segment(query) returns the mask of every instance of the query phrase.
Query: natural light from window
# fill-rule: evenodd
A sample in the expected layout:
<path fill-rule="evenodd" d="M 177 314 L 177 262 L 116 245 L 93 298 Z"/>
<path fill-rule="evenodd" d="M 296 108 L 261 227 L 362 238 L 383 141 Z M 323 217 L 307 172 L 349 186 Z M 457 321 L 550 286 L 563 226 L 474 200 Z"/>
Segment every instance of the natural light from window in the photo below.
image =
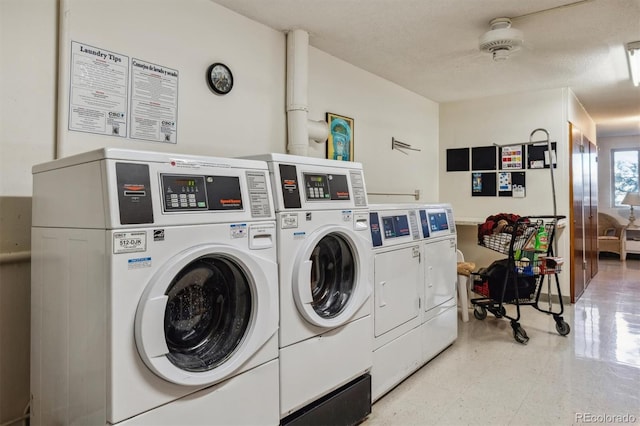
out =
<path fill-rule="evenodd" d="M 640 187 L 639 164 L 640 150 L 634 149 L 627 149 L 623 150 L 613 150 L 612 162 L 613 203 L 613 207 L 622 207 L 621 202 L 627 192 L 638 192 Z"/>

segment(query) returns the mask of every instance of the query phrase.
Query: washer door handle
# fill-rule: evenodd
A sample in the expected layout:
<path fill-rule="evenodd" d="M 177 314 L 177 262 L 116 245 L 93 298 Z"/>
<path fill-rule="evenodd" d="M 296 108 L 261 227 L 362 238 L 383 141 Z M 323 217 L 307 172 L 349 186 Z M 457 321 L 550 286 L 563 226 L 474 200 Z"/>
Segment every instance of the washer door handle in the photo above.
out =
<path fill-rule="evenodd" d="M 164 317 L 168 296 L 164 295 L 149 299 L 145 303 L 141 313 L 140 324 L 136 329 L 140 334 L 135 341 L 143 347 L 139 348 L 150 358 L 154 358 L 166 355 L 169 351 L 166 343 L 164 331 Z"/>
<path fill-rule="evenodd" d="M 311 292 L 311 272 L 313 265 L 313 260 L 307 260 L 300 263 L 298 282 L 296 288 L 297 289 L 296 294 L 298 295 L 299 301 L 303 304 L 311 304 L 313 300 Z"/>

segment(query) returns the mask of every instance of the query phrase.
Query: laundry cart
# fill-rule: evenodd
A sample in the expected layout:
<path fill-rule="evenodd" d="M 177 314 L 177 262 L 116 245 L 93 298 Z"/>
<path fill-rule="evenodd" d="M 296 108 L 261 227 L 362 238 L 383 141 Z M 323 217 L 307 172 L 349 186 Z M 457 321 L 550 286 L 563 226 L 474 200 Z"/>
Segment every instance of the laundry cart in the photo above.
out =
<path fill-rule="evenodd" d="M 564 309 L 558 275 L 562 270 L 563 259 L 554 255 L 553 245 L 558 221 L 566 216 L 526 216 L 511 221 L 500 219 L 494 229 L 489 232 L 480 225 L 478 236 L 479 245 L 508 256 L 504 259 L 495 261 L 489 267 L 481 269 L 472 275 L 473 281 L 472 291 L 482 297 L 471 299 L 476 320 L 484 320 L 487 316 L 487 312 L 491 312 L 496 318 L 505 318 L 510 320 L 515 340 L 520 343 L 527 343 L 529 338 L 520 324 L 521 306 L 530 306 L 539 311 L 553 316 L 556 323 L 556 330 L 562 337 L 570 333 L 570 326 L 562 317 Z M 509 316 L 504 304 L 513 304 L 516 308 L 515 316 Z M 541 293 L 547 288 L 547 310 L 541 304 Z M 552 287 L 557 297 L 557 311 L 554 310 Z"/>

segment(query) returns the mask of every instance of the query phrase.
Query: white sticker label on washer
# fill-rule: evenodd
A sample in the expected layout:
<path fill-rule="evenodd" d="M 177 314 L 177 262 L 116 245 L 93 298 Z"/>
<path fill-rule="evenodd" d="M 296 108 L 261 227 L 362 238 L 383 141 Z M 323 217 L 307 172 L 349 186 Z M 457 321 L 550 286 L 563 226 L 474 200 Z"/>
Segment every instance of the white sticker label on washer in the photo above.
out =
<path fill-rule="evenodd" d="M 298 214 L 296 213 L 291 213 L 289 214 L 283 214 L 281 217 L 281 228 L 284 229 L 297 228 L 298 226 Z"/>
<path fill-rule="evenodd" d="M 143 258 L 138 258 L 128 259 L 128 269 L 134 269 L 147 268 L 152 266 L 151 257 L 147 257 Z"/>
<path fill-rule="evenodd" d="M 353 215 L 351 210 L 343 210 L 342 213 L 343 221 L 348 222 L 350 222 L 352 219 Z"/>
<path fill-rule="evenodd" d="M 306 232 L 294 232 L 293 236 L 294 240 L 300 240 L 305 238 L 306 236 Z"/>
<path fill-rule="evenodd" d="M 230 235 L 232 239 L 239 238 L 243 238 L 247 237 L 247 226 L 246 222 L 241 224 L 231 224 L 230 227 Z"/>
<path fill-rule="evenodd" d="M 116 254 L 123 253 L 142 252 L 146 251 L 147 242 L 146 231 L 139 231 L 137 232 L 118 232 L 113 234 L 113 253 Z"/>

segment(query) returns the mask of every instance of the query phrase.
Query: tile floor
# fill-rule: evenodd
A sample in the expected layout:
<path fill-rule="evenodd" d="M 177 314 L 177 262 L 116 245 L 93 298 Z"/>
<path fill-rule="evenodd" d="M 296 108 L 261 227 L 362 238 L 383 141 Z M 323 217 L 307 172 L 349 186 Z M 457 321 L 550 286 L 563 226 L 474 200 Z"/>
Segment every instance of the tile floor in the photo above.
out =
<path fill-rule="evenodd" d="M 567 425 L 589 423 L 612 424 L 640 424 L 640 260 L 628 260 L 624 263 L 613 259 L 601 259 L 598 273 L 576 305 L 565 306 L 565 319 L 571 326 L 570 335 L 563 337 L 556 333 L 553 318 L 530 307 L 522 307 L 521 324 L 531 340 L 525 345 L 519 344 L 513 338 L 509 321 L 488 315 L 482 322 L 471 315 L 469 323 L 459 322 L 459 337 L 455 343 L 376 403 L 364 425 Z"/>

